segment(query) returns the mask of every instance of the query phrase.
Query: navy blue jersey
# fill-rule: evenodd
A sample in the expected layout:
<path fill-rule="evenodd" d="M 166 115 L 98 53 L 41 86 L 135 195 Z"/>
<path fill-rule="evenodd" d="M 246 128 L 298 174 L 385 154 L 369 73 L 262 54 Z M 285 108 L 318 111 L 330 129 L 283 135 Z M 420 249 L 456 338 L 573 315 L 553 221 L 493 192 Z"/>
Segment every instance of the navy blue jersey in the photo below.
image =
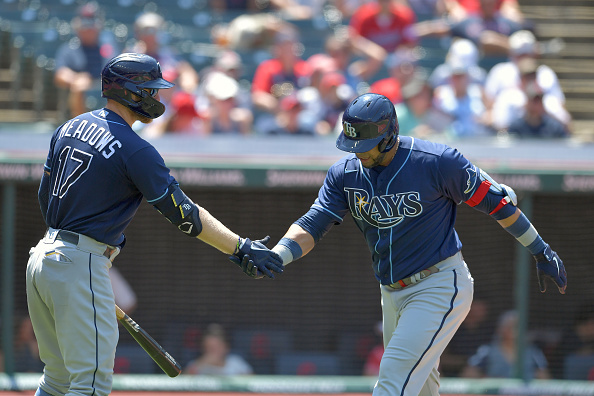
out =
<path fill-rule="evenodd" d="M 480 170 L 472 164 L 456 150 L 447 146 L 401 135 L 399 147 L 394 158 L 387 167 L 364 168 L 354 154 L 347 155 L 331 167 L 312 209 L 322 211 L 340 223 L 349 211 L 355 222 L 364 235 L 371 253 L 376 277 L 383 284 L 391 284 L 431 266 L 457 253 L 463 247 L 454 228 L 457 205 L 469 199 L 478 187 L 477 174 Z"/>
<path fill-rule="evenodd" d="M 123 244 L 124 239 L 123 232 L 134 216 L 144 196 L 149 201 L 160 197 L 167 191 L 167 187 L 175 181 L 160 155 L 152 145 L 138 136 L 120 116 L 106 109 L 102 109 L 83 114 L 65 123 L 54 132 L 44 170 L 50 172 L 49 201 L 46 222 L 49 227 L 68 230 L 88 236 L 100 242 L 115 246 Z"/>

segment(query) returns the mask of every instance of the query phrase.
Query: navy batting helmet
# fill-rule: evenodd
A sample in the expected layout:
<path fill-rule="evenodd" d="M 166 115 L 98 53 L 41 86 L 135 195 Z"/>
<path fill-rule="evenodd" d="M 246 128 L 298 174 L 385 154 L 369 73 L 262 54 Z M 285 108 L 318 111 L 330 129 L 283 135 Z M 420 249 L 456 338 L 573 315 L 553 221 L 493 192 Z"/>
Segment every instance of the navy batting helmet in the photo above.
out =
<path fill-rule="evenodd" d="M 391 149 L 396 142 L 399 131 L 399 127 L 396 112 L 393 104 L 387 97 L 378 94 L 368 93 L 355 98 L 347 107 L 344 112 L 342 118 L 342 123 L 343 129 L 336 141 L 337 148 L 343 151 L 358 153 L 365 152 L 371 150 L 377 145 L 380 152 L 385 152 Z"/>
<path fill-rule="evenodd" d="M 144 54 L 132 53 L 125 53 L 115 57 L 107 63 L 102 72 L 102 96 L 117 101 L 137 113 L 152 119 L 157 118 L 165 112 L 165 106 L 154 98 L 159 89 L 172 88 L 174 84 L 163 79 L 159 63 L 152 57 Z"/>

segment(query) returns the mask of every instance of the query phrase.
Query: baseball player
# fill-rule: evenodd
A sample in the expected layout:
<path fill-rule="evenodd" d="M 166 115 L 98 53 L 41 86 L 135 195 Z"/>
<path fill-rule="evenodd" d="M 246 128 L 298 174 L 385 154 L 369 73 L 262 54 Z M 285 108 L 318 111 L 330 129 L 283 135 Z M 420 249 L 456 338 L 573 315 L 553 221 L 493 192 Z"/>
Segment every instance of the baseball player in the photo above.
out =
<path fill-rule="evenodd" d="M 473 295 L 473 280 L 461 254 L 462 245 L 454 228 L 457 204 L 465 203 L 491 216 L 534 255 L 541 292 L 546 290 L 546 278 L 552 279 L 563 295 L 566 287 L 566 273 L 561 259 L 544 241 L 518 207 L 515 193 L 511 188 L 495 181 L 456 150 L 445 145 L 399 135 L 399 128 L 394 105 L 383 95 L 365 94 L 350 102 L 342 116 L 343 130 L 336 142 L 337 148 L 350 153 L 334 164 L 329 170 L 317 198 L 309 211 L 296 221 L 273 249 L 281 256 L 284 266 L 307 254 L 334 224 L 340 224 L 349 212 L 366 239 L 371 255 L 373 270 L 380 285 L 383 316 L 383 334 L 385 350 L 380 367 L 379 378 L 374 388 L 373 396 L 430 396 L 438 395 L 439 381 L 438 365 L 440 356 L 469 311 Z"/>
<path fill-rule="evenodd" d="M 118 336 L 114 297 L 108 271 L 126 240 L 123 232 L 133 217 L 143 197 L 186 235 L 204 241 L 222 252 L 238 258 L 249 257 L 242 261 L 243 269 L 248 275 L 263 274 L 271 278 L 282 271 L 280 256 L 264 247 L 269 238 L 253 242 L 234 233 L 189 198 L 171 175 L 162 158 L 153 146 L 138 136 L 130 127 L 136 120 L 147 123 L 163 114 L 165 107 L 159 100 L 159 90 L 171 88 L 174 84 L 163 79 L 159 63 L 148 55 L 125 53 L 109 61 L 102 71 L 102 95 L 107 98 L 107 107 L 77 116 L 60 126 L 53 134 L 38 194 L 42 213 L 48 226 L 48 232 L 30 252 L 26 278 L 28 307 L 38 344 L 40 357 L 45 366 L 36 395 L 108 395 L 111 391 L 114 360 Z"/>

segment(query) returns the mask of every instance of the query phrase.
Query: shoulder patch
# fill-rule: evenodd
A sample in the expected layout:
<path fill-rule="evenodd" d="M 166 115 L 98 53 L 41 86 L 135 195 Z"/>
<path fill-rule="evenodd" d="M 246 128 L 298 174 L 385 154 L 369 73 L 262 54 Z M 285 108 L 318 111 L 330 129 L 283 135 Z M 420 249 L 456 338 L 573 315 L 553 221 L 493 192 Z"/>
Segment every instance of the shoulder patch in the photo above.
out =
<path fill-rule="evenodd" d="M 467 187 L 465 191 L 464 190 L 464 194 L 467 194 L 474 190 L 477 180 L 477 173 L 475 169 L 473 168 L 468 168 L 466 169 L 467 175 Z"/>

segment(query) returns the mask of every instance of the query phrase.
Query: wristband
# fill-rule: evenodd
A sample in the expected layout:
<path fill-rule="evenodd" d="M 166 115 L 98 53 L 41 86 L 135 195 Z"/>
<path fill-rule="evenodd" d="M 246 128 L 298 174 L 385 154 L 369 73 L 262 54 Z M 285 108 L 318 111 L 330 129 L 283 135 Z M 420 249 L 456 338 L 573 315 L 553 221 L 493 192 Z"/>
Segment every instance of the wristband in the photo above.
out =
<path fill-rule="evenodd" d="M 282 238 L 278 243 L 272 250 L 280 256 L 283 261 L 283 266 L 285 266 L 289 263 L 298 259 L 302 256 L 302 250 L 299 244 L 295 241 L 291 239 L 287 238 Z"/>

